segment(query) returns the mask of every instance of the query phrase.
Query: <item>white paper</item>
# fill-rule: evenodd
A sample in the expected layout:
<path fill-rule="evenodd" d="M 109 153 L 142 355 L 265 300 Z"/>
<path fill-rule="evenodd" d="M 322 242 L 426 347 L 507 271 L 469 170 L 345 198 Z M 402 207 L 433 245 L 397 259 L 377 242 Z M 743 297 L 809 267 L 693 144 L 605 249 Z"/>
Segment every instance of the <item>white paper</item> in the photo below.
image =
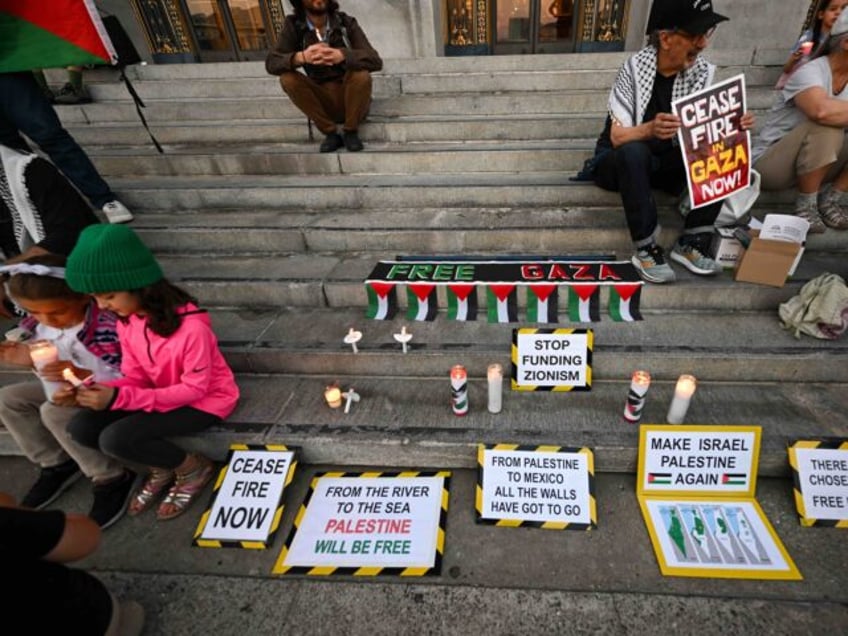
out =
<path fill-rule="evenodd" d="M 768 214 L 764 220 L 762 228 L 758 238 L 791 242 L 801 245 L 804 244 L 810 224 L 806 220 L 794 215 Z"/>

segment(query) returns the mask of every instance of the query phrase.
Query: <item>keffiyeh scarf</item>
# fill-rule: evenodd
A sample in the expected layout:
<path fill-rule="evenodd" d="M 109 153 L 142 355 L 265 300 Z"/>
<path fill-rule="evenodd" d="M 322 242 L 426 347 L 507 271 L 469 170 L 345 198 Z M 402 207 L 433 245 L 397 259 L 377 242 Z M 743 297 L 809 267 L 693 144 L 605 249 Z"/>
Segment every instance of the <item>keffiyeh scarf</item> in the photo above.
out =
<path fill-rule="evenodd" d="M 16 243 L 22 252 L 28 247 L 41 241 L 46 237 L 41 220 L 34 207 L 30 197 L 26 181 L 26 169 L 30 162 L 36 158 L 35 154 L 18 152 L 5 146 L 0 145 L 0 198 L 11 217 L 12 227 Z"/>
<path fill-rule="evenodd" d="M 652 46 L 647 46 L 627 60 L 620 69 L 610 94 L 608 105 L 609 113 L 614 123 L 629 127 L 641 124 L 652 95 L 657 69 L 657 49 Z M 710 85 L 715 71 L 715 66 L 699 56 L 693 66 L 678 73 L 673 84 L 672 99 L 676 100 L 689 95 Z"/>

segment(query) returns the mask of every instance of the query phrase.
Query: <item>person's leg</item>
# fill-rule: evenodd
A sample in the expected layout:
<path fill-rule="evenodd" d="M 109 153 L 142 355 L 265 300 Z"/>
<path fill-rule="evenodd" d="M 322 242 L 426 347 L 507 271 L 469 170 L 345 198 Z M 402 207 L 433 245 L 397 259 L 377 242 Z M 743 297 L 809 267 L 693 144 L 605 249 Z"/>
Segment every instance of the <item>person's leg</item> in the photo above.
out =
<path fill-rule="evenodd" d="M 838 230 L 848 230 L 848 136 L 844 136 L 842 146 L 835 162 L 831 165 L 823 181 L 829 185 L 822 191 L 818 201 L 818 210 L 824 224 L 828 227 Z"/>
<path fill-rule="evenodd" d="M 608 190 L 620 192 L 630 236 L 634 244 L 635 253 L 631 260 L 642 278 L 650 282 L 659 283 L 673 282 L 675 278 L 674 272 L 667 263 L 663 249 L 658 244 L 660 229 L 657 219 L 656 205 L 651 188 L 651 176 L 655 160 L 648 144 L 639 142 L 632 142 L 621 146 L 607 153 L 599 162 L 595 176 L 595 182 L 598 186 Z"/>
<path fill-rule="evenodd" d="M 116 198 L 106 182 L 101 177 L 86 154 L 61 124 L 52 106 L 42 93 L 31 72 L 0 74 L 0 115 L 0 119 L 4 119 L 39 146 L 62 172 L 89 200 L 93 206 L 99 209 Z"/>
<path fill-rule="evenodd" d="M 0 420 L 26 457 L 41 469 L 37 480 L 22 499 L 22 505 L 36 509 L 42 508 L 50 504 L 74 483 L 81 475 L 79 467 L 47 427 L 40 417 L 39 407 L 46 401 L 43 385 L 36 381 L 5 386 L 0 391 Z"/>
<path fill-rule="evenodd" d="M 343 138 L 348 151 L 355 152 L 363 149 L 363 145 L 358 135 L 358 127 L 366 118 L 370 109 L 372 94 L 372 80 L 370 72 L 363 70 L 357 71 L 348 71 L 345 75 L 343 82 L 344 100 L 344 131 Z"/>
<path fill-rule="evenodd" d="M 280 82 L 284 92 L 288 95 L 293 104 L 307 116 L 325 136 L 320 148 L 322 152 L 333 152 L 343 145 L 342 137 L 337 133 L 337 119 L 334 114 L 337 109 L 333 95 L 326 84 L 322 85 L 315 82 L 301 73 L 292 71 L 284 73 L 280 76 Z"/>

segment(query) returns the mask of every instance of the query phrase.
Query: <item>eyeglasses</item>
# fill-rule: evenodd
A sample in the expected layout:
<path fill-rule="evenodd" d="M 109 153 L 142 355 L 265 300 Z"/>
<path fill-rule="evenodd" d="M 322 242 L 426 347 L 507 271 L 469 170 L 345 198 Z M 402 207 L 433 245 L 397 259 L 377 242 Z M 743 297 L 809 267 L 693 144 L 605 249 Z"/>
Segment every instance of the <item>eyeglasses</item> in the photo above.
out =
<path fill-rule="evenodd" d="M 675 28 L 671 32 L 677 34 L 691 42 L 694 42 L 702 38 L 702 37 L 708 40 L 713 36 L 716 30 L 717 26 L 713 26 L 705 32 L 701 34 L 693 34 L 681 29 Z"/>

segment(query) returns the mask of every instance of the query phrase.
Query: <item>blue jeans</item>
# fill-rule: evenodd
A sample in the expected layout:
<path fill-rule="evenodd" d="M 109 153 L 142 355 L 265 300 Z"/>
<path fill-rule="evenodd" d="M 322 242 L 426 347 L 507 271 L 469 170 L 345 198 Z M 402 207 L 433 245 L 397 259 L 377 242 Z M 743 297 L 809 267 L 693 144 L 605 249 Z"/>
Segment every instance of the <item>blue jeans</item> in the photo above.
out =
<path fill-rule="evenodd" d="M 29 72 L 0 73 L 0 144 L 23 150 L 30 150 L 20 133 L 25 135 L 39 146 L 60 170 L 98 210 L 106 203 L 116 199 L 108 184 L 104 181 L 84 151 L 63 127 L 54 109 L 42 92 L 30 71 Z"/>

